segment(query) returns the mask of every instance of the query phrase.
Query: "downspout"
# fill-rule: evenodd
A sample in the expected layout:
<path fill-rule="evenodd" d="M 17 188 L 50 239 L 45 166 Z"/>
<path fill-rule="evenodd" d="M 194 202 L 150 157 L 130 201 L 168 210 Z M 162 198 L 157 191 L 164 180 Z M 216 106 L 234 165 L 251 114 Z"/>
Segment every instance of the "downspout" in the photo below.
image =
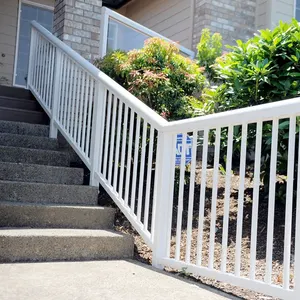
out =
<path fill-rule="evenodd" d="M 196 0 L 190 0 L 191 2 L 191 7 L 190 11 L 191 15 L 190 20 L 190 27 L 189 42 L 190 48 L 192 51 L 196 51 L 195 50 L 193 47 L 193 42 L 194 26 L 195 10 L 195 4 Z"/>

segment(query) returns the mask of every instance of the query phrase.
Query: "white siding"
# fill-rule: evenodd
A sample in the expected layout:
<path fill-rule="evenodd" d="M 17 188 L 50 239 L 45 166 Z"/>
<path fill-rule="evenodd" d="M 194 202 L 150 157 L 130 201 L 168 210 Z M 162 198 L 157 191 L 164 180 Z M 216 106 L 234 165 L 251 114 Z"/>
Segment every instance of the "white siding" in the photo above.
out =
<path fill-rule="evenodd" d="M 290 22 L 291 20 L 294 16 L 294 0 L 277 0 L 275 5 L 274 8 L 274 15 L 272 21 L 272 27 L 273 27 L 277 26 L 280 20 L 284 21 L 285 22 Z"/>
<path fill-rule="evenodd" d="M 257 28 L 260 29 L 269 28 L 273 28 L 277 26 L 280 20 L 286 22 L 290 22 L 294 15 L 295 7 L 294 0 L 258 0 L 257 3 L 256 20 Z"/>
<path fill-rule="evenodd" d="M 130 3 L 124 8 L 118 11 L 118 12 L 135 21 L 175 41 L 188 48 L 191 48 L 191 36 L 192 32 L 191 25 L 191 13 L 192 11 L 191 6 L 192 0 L 138 0 Z"/>

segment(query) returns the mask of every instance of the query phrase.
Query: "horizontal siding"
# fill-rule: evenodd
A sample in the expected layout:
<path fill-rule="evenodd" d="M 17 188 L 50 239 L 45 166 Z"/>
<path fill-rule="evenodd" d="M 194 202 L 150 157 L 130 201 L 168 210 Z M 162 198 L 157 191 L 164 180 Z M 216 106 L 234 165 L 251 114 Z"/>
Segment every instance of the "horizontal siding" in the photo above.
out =
<path fill-rule="evenodd" d="M 278 25 L 280 20 L 286 22 L 290 22 L 294 15 L 294 0 L 257 0 L 256 20 L 257 28 L 259 29 L 270 28 L 272 29 Z"/>
<path fill-rule="evenodd" d="M 175 41 L 188 48 L 191 48 L 191 0 L 141 0 L 139 1 L 135 1 L 126 6 L 126 9 L 119 10 L 118 12 L 135 21 Z"/>
<path fill-rule="evenodd" d="M 0 77 L 4 77 L 8 79 L 10 85 L 12 84 L 13 80 L 14 59 L 15 55 L 17 27 L 18 5 L 18 0 L 1 0 L 0 5 L 0 64 L 1 62 L 0 69 Z"/>
<path fill-rule="evenodd" d="M 279 20 L 281 20 L 285 22 L 290 22 L 291 20 L 294 16 L 294 0 L 278 0 L 276 1 L 275 12 L 275 19 L 272 20 L 272 25 L 273 27 L 277 25 L 279 22 Z"/>

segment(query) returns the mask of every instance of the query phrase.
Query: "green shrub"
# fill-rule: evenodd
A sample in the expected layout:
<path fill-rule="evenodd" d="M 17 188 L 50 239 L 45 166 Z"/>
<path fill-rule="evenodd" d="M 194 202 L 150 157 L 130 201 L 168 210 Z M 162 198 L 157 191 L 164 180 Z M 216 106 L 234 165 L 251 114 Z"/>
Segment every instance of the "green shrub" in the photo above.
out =
<path fill-rule="evenodd" d="M 300 26 L 295 19 L 289 24 L 280 22 L 280 25 L 273 30 L 261 30 L 259 34 L 246 42 L 238 41 L 236 46 L 230 47 L 232 51 L 217 59 L 214 69 L 217 74 L 218 79 L 222 80 L 223 84 L 218 89 L 218 99 L 216 99 L 216 110 L 221 111 L 267 103 L 298 96 L 300 92 Z"/>
<path fill-rule="evenodd" d="M 204 28 L 201 33 L 201 36 L 199 44 L 197 46 L 197 57 L 198 63 L 200 66 L 205 68 L 205 71 L 210 80 L 215 79 L 215 72 L 212 67 L 212 66 L 215 62 L 216 58 L 218 58 L 222 53 L 222 37 L 219 33 L 215 33 L 211 35 L 210 31 L 208 28 Z"/>
<path fill-rule="evenodd" d="M 205 113 L 210 113 L 224 111 L 267 103 L 300 96 L 300 27 L 297 21 L 293 20 L 290 24 L 280 22 L 279 26 L 272 30 L 261 30 L 259 35 L 252 38 L 246 42 L 238 41 L 236 46 L 230 47 L 231 51 L 216 60 L 216 64 L 213 67 L 217 75 L 217 79 L 221 81 L 221 85 L 215 89 L 206 90 L 203 96 L 205 100 L 202 108 Z M 288 143 L 289 121 L 285 120 L 281 120 L 279 125 L 278 148 L 277 175 L 286 175 L 286 170 L 288 154 Z M 270 169 L 271 135 L 272 127 L 270 122 L 265 122 L 263 127 L 262 163 L 261 172 L 262 178 L 265 184 L 265 189 L 268 190 L 269 175 Z M 256 127 L 250 124 L 248 131 L 249 136 L 247 148 L 251 150 L 255 149 L 255 141 Z M 241 137 L 241 127 L 234 132 L 234 157 L 240 157 L 239 148 L 235 146 L 240 144 Z M 226 147 L 227 133 L 223 131 L 222 138 L 222 144 L 221 155 L 226 161 Z M 279 197 L 284 200 L 285 196 L 285 184 L 281 185 L 277 184 L 277 190 Z M 297 119 L 297 133 L 300 125 L 299 119 Z"/>
<path fill-rule="evenodd" d="M 128 90 L 151 108 L 164 117 L 169 120 L 177 120 L 192 117 L 197 114 L 201 105 L 199 97 L 206 83 L 206 80 L 202 70 L 194 61 L 179 54 L 179 48 L 175 45 L 157 38 L 150 38 L 145 43 L 144 48 L 137 50 L 133 50 L 127 53 L 117 51 L 110 53 L 101 60 L 95 62 L 96 66 Z"/>

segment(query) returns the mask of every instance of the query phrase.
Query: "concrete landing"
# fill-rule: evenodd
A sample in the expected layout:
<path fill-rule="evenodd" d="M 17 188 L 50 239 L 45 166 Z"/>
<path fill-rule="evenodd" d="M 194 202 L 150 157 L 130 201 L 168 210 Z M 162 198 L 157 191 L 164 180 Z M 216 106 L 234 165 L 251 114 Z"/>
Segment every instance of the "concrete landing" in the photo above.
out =
<path fill-rule="evenodd" d="M 164 272 L 156 272 L 152 268 L 132 260 L 126 261 L 108 261 L 86 262 L 31 263 L 15 264 L 4 264 L 0 265 L 0 290 L 1 300 L 116 300 L 187 300 L 213 300 L 236 299 L 235 297 L 224 295 L 215 290 L 183 280 L 173 276 L 168 275 Z"/>

